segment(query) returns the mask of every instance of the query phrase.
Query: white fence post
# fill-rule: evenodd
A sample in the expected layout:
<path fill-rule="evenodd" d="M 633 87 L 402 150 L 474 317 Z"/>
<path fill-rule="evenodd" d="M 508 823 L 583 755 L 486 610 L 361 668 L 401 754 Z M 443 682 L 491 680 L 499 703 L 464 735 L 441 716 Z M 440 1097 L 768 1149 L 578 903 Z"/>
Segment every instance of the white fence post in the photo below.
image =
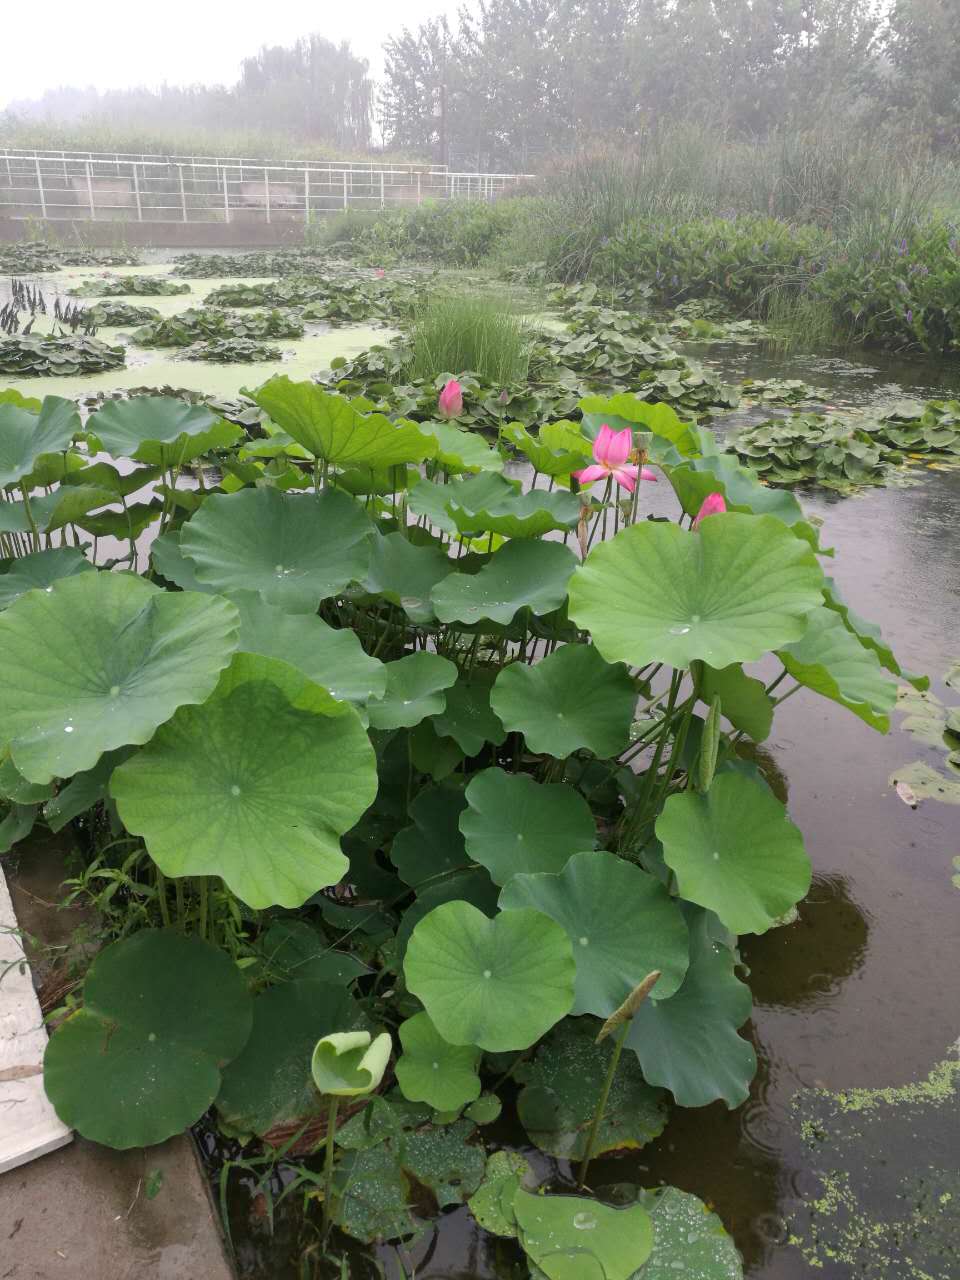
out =
<path fill-rule="evenodd" d="M 188 220 L 183 170 L 183 165 L 178 165 L 179 183 L 181 202 L 182 220 L 185 224 Z"/>
<path fill-rule="evenodd" d="M 418 170 L 416 175 L 417 201 L 418 206 L 422 204 L 421 174 L 422 173 Z"/>
<path fill-rule="evenodd" d="M 137 218 L 139 222 L 143 222 L 143 217 L 139 181 L 137 171 L 137 165 L 135 161 L 132 165 L 132 173 L 134 193 L 137 212 Z"/>
<path fill-rule="evenodd" d="M 385 176 L 382 170 L 380 172 L 380 205 L 381 211 L 385 206 Z"/>
<path fill-rule="evenodd" d="M 231 222 L 228 189 L 228 169 L 224 166 L 222 170 L 223 184 L 224 217 L 227 224 Z"/>
<path fill-rule="evenodd" d="M 310 169 L 305 167 L 304 172 L 304 219 L 305 225 L 309 224 L 310 216 Z"/>
<path fill-rule="evenodd" d="M 264 176 L 264 191 L 265 201 L 266 221 L 269 225 L 271 221 L 271 211 L 270 194 L 268 170 L 265 166 L 263 170 Z"/>
<path fill-rule="evenodd" d="M 347 210 L 349 206 L 348 187 L 348 174 L 346 168 L 343 172 L 343 184 L 342 182 L 343 193 L 342 197 L 343 203 L 343 209 Z"/>
<path fill-rule="evenodd" d="M 89 159 L 86 163 L 86 170 L 87 186 L 90 215 L 91 220 L 95 220 L 95 210 L 93 189 L 92 182 L 92 165 Z"/>
<path fill-rule="evenodd" d="M 46 220 L 47 214 L 46 202 L 39 156 L 35 156 L 35 164 L 42 218 Z M 9 175 L 9 157 L 7 161 L 8 169 L 8 177 Z"/>

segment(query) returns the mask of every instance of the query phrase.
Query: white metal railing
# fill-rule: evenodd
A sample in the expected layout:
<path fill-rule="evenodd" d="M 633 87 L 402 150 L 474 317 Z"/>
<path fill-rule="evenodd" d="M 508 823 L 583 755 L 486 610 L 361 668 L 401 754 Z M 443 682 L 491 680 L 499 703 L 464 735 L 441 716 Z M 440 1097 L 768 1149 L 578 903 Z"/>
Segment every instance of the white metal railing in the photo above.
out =
<path fill-rule="evenodd" d="M 157 157 L 105 153 L 0 149 L 0 217 L 151 222 L 309 221 L 313 215 L 348 209 L 381 209 L 452 198 L 491 200 L 530 179 L 530 175 L 452 171 L 441 166 L 330 161 L 267 161 L 239 158 Z"/>

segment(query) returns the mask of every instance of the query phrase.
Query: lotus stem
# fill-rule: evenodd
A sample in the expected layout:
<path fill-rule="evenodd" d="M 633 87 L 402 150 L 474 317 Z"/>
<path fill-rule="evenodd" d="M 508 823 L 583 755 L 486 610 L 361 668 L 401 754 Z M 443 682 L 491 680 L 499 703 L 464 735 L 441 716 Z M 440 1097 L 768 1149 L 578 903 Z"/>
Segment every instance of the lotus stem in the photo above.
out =
<path fill-rule="evenodd" d="M 324 1239 L 328 1236 L 331 1225 L 336 1123 L 339 1104 L 339 1097 L 331 1094 L 327 1117 L 326 1150 L 324 1176 L 323 1227 Z"/>

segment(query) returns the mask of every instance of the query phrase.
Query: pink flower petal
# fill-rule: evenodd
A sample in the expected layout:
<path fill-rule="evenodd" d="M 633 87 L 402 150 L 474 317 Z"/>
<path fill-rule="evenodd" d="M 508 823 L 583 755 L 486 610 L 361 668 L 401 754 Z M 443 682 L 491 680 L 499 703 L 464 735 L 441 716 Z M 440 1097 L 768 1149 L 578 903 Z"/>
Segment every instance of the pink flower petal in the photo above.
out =
<path fill-rule="evenodd" d="M 612 474 L 617 483 L 632 493 L 635 489 L 638 477 L 639 469 L 635 464 L 626 464 L 619 467 L 612 469 Z"/>
<path fill-rule="evenodd" d="M 727 509 L 723 495 L 715 492 L 708 495 L 704 500 L 692 524 L 692 529 L 697 529 L 705 518 L 717 514 L 725 513 Z"/>
<path fill-rule="evenodd" d="M 572 473 L 581 485 L 587 485 L 599 480 L 608 478 L 610 473 L 607 467 L 600 465 L 591 465 L 586 468 L 577 472 Z"/>
<path fill-rule="evenodd" d="M 593 456 L 596 462 L 601 463 L 610 462 L 609 453 L 616 435 L 607 424 L 603 424 L 594 442 L 593 449 Z"/>
<path fill-rule="evenodd" d="M 611 433 L 612 438 L 608 445 L 606 460 L 611 467 L 619 467 L 626 463 L 633 447 L 633 433 L 631 428 L 624 428 L 621 432 Z"/>
<path fill-rule="evenodd" d="M 641 469 L 640 478 L 643 481 L 658 482 L 660 477 L 650 468 L 645 466 Z"/>

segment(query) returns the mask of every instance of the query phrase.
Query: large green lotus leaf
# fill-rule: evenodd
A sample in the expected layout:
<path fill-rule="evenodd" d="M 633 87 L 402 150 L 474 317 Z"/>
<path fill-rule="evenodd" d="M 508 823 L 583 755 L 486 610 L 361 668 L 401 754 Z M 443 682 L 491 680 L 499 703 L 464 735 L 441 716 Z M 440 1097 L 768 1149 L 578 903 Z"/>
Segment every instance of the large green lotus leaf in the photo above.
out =
<path fill-rule="evenodd" d="M 805 634 L 797 641 L 779 650 L 777 655 L 797 682 L 825 697 L 841 704 L 878 731 L 885 733 L 889 728 L 889 713 L 896 701 L 896 683 L 885 677 L 876 652 L 864 646 L 847 627 L 838 612 L 822 606 L 810 613 Z"/>
<path fill-rule="evenodd" d="M 16 844 L 30 834 L 35 824 L 39 809 L 37 805 L 14 802 L 8 808 L 6 814 L 0 822 L 0 853 L 6 853 Z"/>
<path fill-rule="evenodd" d="M 115 501 L 132 495 L 160 478 L 161 472 L 159 466 L 140 466 L 123 473 L 110 463 L 102 462 L 91 463 L 67 475 L 64 479 L 65 486 L 95 487 L 109 491 Z"/>
<path fill-rule="evenodd" d="M 914 688 L 925 691 L 929 686 L 929 676 L 911 674 L 903 671 L 891 647 L 884 640 L 880 629 L 877 625 L 862 618 L 851 609 L 844 599 L 835 580 L 827 577 L 825 581 L 824 605 L 839 614 L 847 628 L 864 647 L 875 652 L 882 666 L 896 675 L 907 679 Z"/>
<path fill-rule="evenodd" d="M 402 963 L 408 941 L 416 925 L 439 905 L 462 900 L 471 904 L 491 919 L 497 914 L 498 889 L 484 868 L 476 866 L 468 869 L 427 882 L 423 882 L 418 886 L 416 901 L 404 912 L 396 934 L 397 954 L 397 964 Z"/>
<path fill-rule="evenodd" d="M 635 686 L 624 666 L 607 664 L 593 646 L 570 644 L 531 666 L 518 661 L 504 668 L 497 679 L 490 702 L 506 729 L 523 733 L 529 750 L 562 758 L 584 747 L 600 757 L 614 757 L 628 745 L 637 696 Z"/>
<path fill-rule="evenodd" d="M 316 926 L 304 920 L 286 918 L 273 921 L 262 937 L 262 951 L 269 971 L 286 979 L 303 979 L 346 988 L 358 977 L 371 973 L 371 969 L 353 955 L 334 950 Z"/>
<path fill-rule="evenodd" d="M 460 824 L 469 857 L 487 868 L 496 883 L 504 886 L 515 874 L 559 873 L 573 854 L 593 849 L 596 839 L 596 826 L 590 808 L 578 791 L 564 783 L 540 784 L 526 774 L 512 774 L 495 767 L 482 771 L 472 779 L 465 792 L 468 807 L 461 816 Z"/>
<path fill-rule="evenodd" d="M 544 425 L 536 435 L 531 434 L 521 423 L 508 423 L 503 430 L 503 436 L 517 449 L 527 457 L 536 472 L 552 477 L 564 478 L 587 465 L 591 455 L 591 442 L 584 437 L 578 425 L 568 420 Z"/>
<path fill-rule="evenodd" d="M 421 791 L 408 808 L 413 824 L 397 833 L 393 841 L 390 856 L 402 880 L 414 888 L 426 881 L 468 866 L 470 861 L 466 853 L 464 839 L 459 827 L 459 818 L 466 806 L 463 790 L 446 786 L 431 786 Z"/>
<path fill-rule="evenodd" d="M 466 482 L 460 492 L 452 494 L 446 505 L 446 509 L 460 533 L 471 536 L 487 533 L 495 533 L 511 539 L 539 538 L 550 531 L 572 529 L 579 519 L 581 508 L 579 496 L 556 490 L 532 489 L 521 493 L 513 492 L 489 503 L 479 503 L 464 492 L 470 482 Z"/>
<path fill-rule="evenodd" d="M 373 700 L 367 705 L 371 726 L 378 729 L 394 729 L 415 726 L 427 717 L 442 711 L 445 704 L 445 693 L 456 681 L 458 672 L 455 664 L 439 655 L 425 651 L 419 651 L 386 664 L 386 689 L 382 698 Z"/>
<path fill-rule="evenodd" d="M 453 501 L 466 510 L 494 506 L 519 496 L 520 485 L 498 473 L 484 472 L 466 479 L 457 479 L 445 484 L 423 479 L 410 490 L 408 500 L 410 510 L 419 516 L 425 516 L 433 525 L 447 533 L 457 533 L 457 526 L 448 507 Z"/>
<path fill-rule="evenodd" d="M 649 432 L 665 441 L 683 456 L 693 455 L 700 452 L 700 441 L 696 426 L 681 419 L 672 407 L 664 403 L 653 404 L 630 393 L 621 393 L 608 398 L 596 396 L 585 397 L 578 404 L 588 424 L 595 422 L 598 429 L 601 422 L 610 422 L 611 416 L 623 419 L 623 425 L 629 424 L 643 432 Z"/>
<path fill-rule="evenodd" d="M 401 1090 L 407 1099 L 427 1103 L 437 1111 L 457 1111 L 480 1096 L 481 1084 L 477 1071 L 481 1052 L 472 1046 L 452 1046 L 440 1036 L 427 1014 L 420 1012 L 401 1024 L 398 1031 L 403 1051 L 396 1065 L 396 1075 Z"/>
<path fill-rule="evenodd" d="M 726 1231 L 720 1219 L 697 1197 L 670 1185 L 649 1191 L 641 1191 L 638 1201 L 649 1213 L 653 1226 L 653 1249 L 648 1259 L 630 1280 L 675 1280 L 679 1277 L 695 1277 L 699 1280 L 743 1280 L 743 1265 L 734 1241 Z"/>
<path fill-rule="evenodd" d="M 197 579 L 223 591 L 252 589 L 258 591 L 268 603 L 294 613 L 314 613 L 319 603 L 365 575 L 369 561 L 369 541 L 374 528 L 359 506 L 349 496 L 331 489 L 319 494 L 289 495 L 270 487 L 241 490 L 233 494 L 209 496 L 180 533 L 180 551 L 195 562 Z"/>
<path fill-rule="evenodd" d="M 292 382 L 287 376 L 276 376 L 256 390 L 252 397 L 270 416 L 272 420 L 314 456 L 339 466 L 367 465 L 385 467 L 419 461 L 431 456 L 434 451 L 433 439 L 415 423 L 409 421 L 393 422 L 381 413 L 363 414 L 341 395 L 324 391 L 313 381 Z"/>
<path fill-rule="evenodd" d="M 508 542 L 497 550 L 477 574 L 453 573 L 432 588 L 431 599 L 437 618 L 446 623 L 457 621 L 472 624 L 488 619 L 501 625 L 508 625 L 520 609 L 528 607 L 533 614 L 542 615 L 559 608 L 566 598 L 568 583 L 576 565 L 576 559 L 572 551 L 558 542 L 520 540 Z"/>
<path fill-rule="evenodd" d="M 57 833 L 75 818 L 97 804 L 107 800 L 109 781 L 114 769 L 132 754 L 136 748 L 128 746 L 103 754 L 93 768 L 76 774 L 44 805 L 43 817 L 52 832 Z"/>
<path fill-rule="evenodd" d="M 240 614 L 239 650 L 282 660 L 298 668 L 313 681 L 327 689 L 335 698 L 361 704 L 369 699 L 382 697 L 388 684 L 385 664 L 365 653 L 356 634 L 352 630 L 332 628 L 316 615 L 291 614 L 266 602 L 255 592 L 239 591 L 230 595 Z"/>
<path fill-rule="evenodd" d="M 430 598 L 434 586 L 456 570 L 455 562 L 439 547 L 417 545 L 402 534 L 397 532 L 372 538 L 370 545 L 370 560 L 366 575 L 361 584 L 365 591 L 381 596 L 392 603 L 400 606 L 413 622 L 422 623 L 432 621 L 435 617 Z"/>
<path fill-rule="evenodd" d="M 570 619 L 592 633 L 594 642 L 607 661 L 624 661 L 637 667 L 659 661 L 682 669 L 698 658 L 719 669 L 734 662 L 757 660 L 767 651 L 801 638 L 807 614 L 821 603 L 823 576 L 811 548 L 773 517 L 724 514 L 706 518 L 697 532 L 681 530 L 678 525 L 656 522 L 637 523 L 594 549 L 570 579 Z"/>
<path fill-rule="evenodd" d="M 569 1018 L 561 1022 L 538 1049 L 535 1058 L 516 1067 L 515 1077 L 523 1086 L 517 1101 L 518 1115 L 529 1137 L 541 1149 L 559 1159 L 574 1161 L 584 1158 L 590 1129 L 616 1044 L 612 1036 L 597 1044 L 598 1023 L 591 1019 Z M 637 1061 L 629 1055 L 622 1055 L 618 1064 L 597 1137 L 596 1154 L 639 1148 L 658 1137 L 665 1127 L 667 1116 L 664 1091 L 647 1084 Z"/>
<path fill-rule="evenodd" d="M 491 708 L 492 673 L 483 669 L 473 671 L 468 679 L 462 675 L 447 692 L 444 710 L 433 718 L 432 723 L 440 736 L 454 740 L 466 756 L 477 755 L 486 744 L 500 745 L 505 741 L 506 732 L 499 718 Z"/>
<path fill-rule="evenodd" d="M 169 529 L 151 542 L 150 552 L 154 569 L 163 579 L 185 591 L 192 591 L 208 594 L 218 594 L 217 588 L 196 578 L 196 563 L 184 555 L 180 547 L 180 530 Z"/>
<path fill-rule="evenodd" d="M 764 933 L 805 895 L 810 886 L 811 869 L 800 832 L 788 819 L 783 804 L 763 785 L 733 771 L 717 775 L 706 794 L 685 791 L 669 796 L 656 823 L 656 835 L 662 844 L 665 863 L 675 872 L 681 897 L 714 911 L 732 933 Z"/>
<path fill-rule="evenodd" d="M 5 609 L 27 591 L 37 589 L 49 591 L 54 583 L 61 579 L 92 570 L 94 566 L 87 560 L 79 548 L 65 546 L 33 553 L 4 563 L 6 567 L 0 575 L 0 610 Z"/>
<path fill-rule="evenodd" d="M 118 500 L 109 490 L 93 485 L 60 485 L 50 493 L 33 496 L 30 501 L 31 510 L 38 528 L 46 532 L 53 532 L 70 524 L 77 524 L 83 527 L 90 519 L 99 520 L 108 513 L 104 512 L 90 518 L 90 513 Z"/>
<path fill-rule="evenodd" d="M 77 574 L 54 583 L 50 590 L 28 592 L 0 616 L 0 651 L 4 654 L 5 678 L 0 684 L 0 726 L 19 770 L 32 781 L 43 782 L 92 768 L 102 753 L 127 744 L 143 744 L 180 706 L 201 702 L 211 693 L 236 646 L 238 623 L 236 609 L 226 600 L 187 593 L 169 594 L 134 576 L 102 572 Z"/>
<path fill-rule="evenodd" d="M 514 1209 L 521 1244 L 533 1263 L 551 1280 L 629 1280 L 638 1267 L 646 1261 L 653 1247 L 653 1226 L 647 1210 L 638 1205 L 620 1210 L 585 1198 L 563 1195 L 539 1195 L 519 1188 L 514 1199 Z"/>
<path fill-rule="evenodd" d="M 68 448 L 73 437 L 82 427 L 75 403 L 60 397 L 46 396 L 37 414 L 12 403 L 0 403 L 0 489 L 12 485 L 29 476 L 40 459 L 51 453 L 60 453 Z"/>
<path fill-rule="evenodd" d="M 14 801 L 21 804 L 34 804 L 46 802 L 53 796 L 54 790 L 51 784 L 36 784 L 26 779 L 18 772 L 10 756 L 0 756 L 0 799 Z"/>
<path fill-rule="evenodd" d="M 704 702 L 709 706 L 715 697 L 720 697 L 722 715 L 737 729 L 742 730 L 756 743 L 763 742 L 769 735 L 772 725 L 774 705 L 772 699 L 766 692 L 763 682 L 745 674 L 739 664 L 732 664 L 719 670 L 704 664 L 700 692 Z"/>
<path fill-rule="evenodd" d="M 516 1151 L 496 1151 L 487 1160 L 483 1181 L 469 1202 L 470 1211 L 477 1222 L 486 1232 L 505 1237 L 516 1237 L 517 1227 L 513 1206 L 513 1200 L 524 1179 L 532 1173 L 526 1159 Z"/>
<path fill-rule="evenodd" d="M 502 913 L 492 920 L 465 901 L 455 901 L 436 907 L 415 926 L 406 949 L 404 972 L 409 990 L 421 999 L 438 1033 L 452 1045 L 474 1045 L 493 1052 L 527 1048 L 570 1010 L 574 995 L 575 967 L 570 941 L 561 927 L 538 911 L 520 910 Z"/>
<path fill-rule="evenodd" d="M 300 906 L 309 896 L 341 879 L 349 864 L 340 847 L 340 836 L 353 827 L 377 794 L 376 755 L 355 711 L 348 703 L 339 702 L 288 664 L 258 655 L 238 654 L 203 707 L 183 707 L 147 746 L 115 771 L 110 788 L 126 829 L 143 837 L 155 862 L 168 875 L 218 875 L 250 907 Z"/>
<path fill-rule="evenodd" d="M 261 1136 L 280 1125 L 297 1125 L 326 1110 L 327 1101 L 318 1094 L 311 1075 L 311 1056 L 317 1040 L 334 1032 L 352 1030 L 358 1023 L 359 1010 L 349 993 L 342 988 L 303 978 L 269 987 L 254 1000 L 252 1030 L 243 1051 L 225 1068 L 216 1104 L 220 1117 L 237 1131 Z"/>
<path fill-rule="evenodd" d="M 242 431 L 234 425 L 219 418 L 205 406 L 191 404 L 173 397 L 138 396 L 125 400 L 109 401 L 86 421 L 86 429 L 110 456 L 175 467 L 215 447 L 226 447 L 240 439 Z"/>
<path fill-rule="evenodd" d="M 440 466 L 449 472 L 502 472 L 503 460 L 499 452 L 487 446 L 477 434 L 457 427 L 453 424 L 433 421 L 421 426 L 420 431 L 433 437 L 436 447 L 433 455 Z"/>
<path fill-rule="evenodd" d="M 84 982 L 84 1007 L 61 1024 L 49 1042 L 44 1059 L 44 1085 L 62 1121 L 88 1138 L 119 1150 L 162 1142 L 198 1120 L 219 1092 L 221 1068 L 240 1053 L 250 1033 L 253 1015 L 246 985 L 230 956 L 196 937 L 169 930 L 144 930 L 106 947 L 94 960 Z"/>
<path fill-rule="evenodd" d="M 609 852 L 586 852 L 573 855 L 559 874 L 514 875 L 500 895 L 500 909 L 533 908 L 554 919 L 570 936 L 577 968 L 576 996 L 572 1013 L 610 1017 L 649 972 L 660 970 L 662 975 L 652 993 L 659 999 L 669 998 L 680 987 L 688 965 L 688 930 L 676 903 L 656 878 Z"/>
<path fill-rule="evenodd" d="M 731 1110 L 745 1102 L 757 1063 L 752 1045 L 737 1034 L 737 1029 L 751 1016 L 752 1004 L 750 989 L 736 977 L 734 952 L 716 941 L 711 931 L 709 914 L 690 907 L 686 912 L 690 937 L 690 965 L 681 990 L 668 1000 L 644 1001 L 633 1018 L 626 1043 L 636 1054 L 647 1082 L 670 1090 L 679 1106 L 700 1107 L 722 1098 Z"/>

